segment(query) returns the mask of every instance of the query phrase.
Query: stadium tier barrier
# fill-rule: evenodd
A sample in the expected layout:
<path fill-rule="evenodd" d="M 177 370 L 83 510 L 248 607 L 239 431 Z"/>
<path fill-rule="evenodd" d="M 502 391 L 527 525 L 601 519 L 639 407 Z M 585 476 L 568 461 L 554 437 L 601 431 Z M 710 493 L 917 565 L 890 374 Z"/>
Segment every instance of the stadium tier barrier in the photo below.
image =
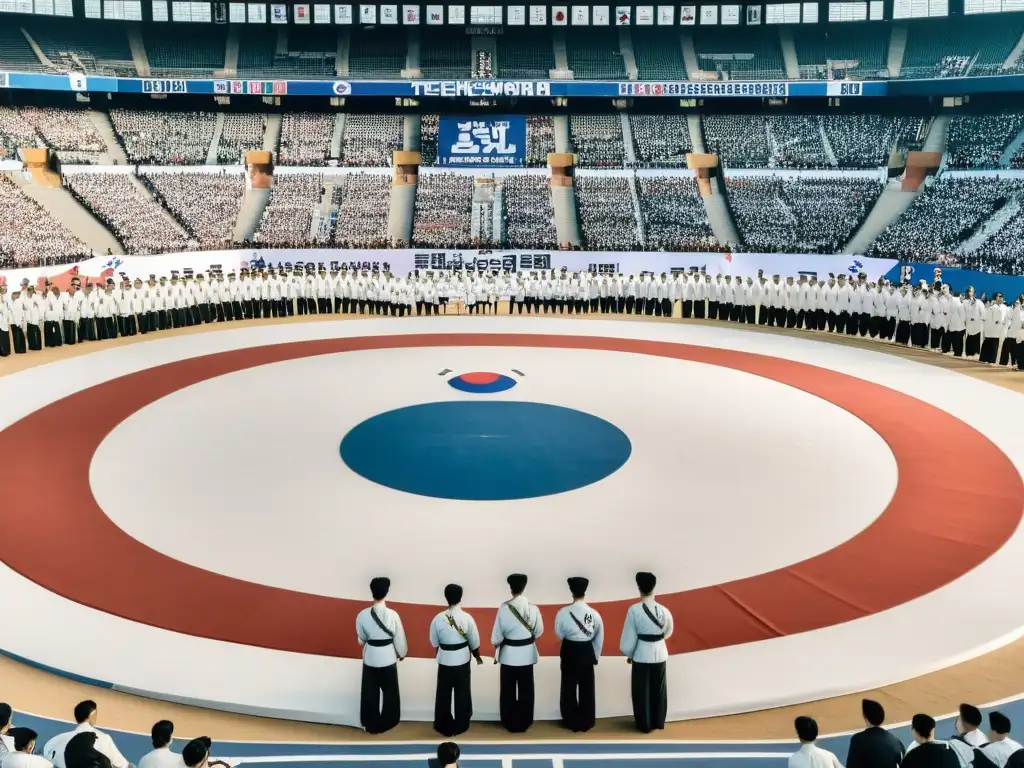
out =
<path fill-rule="evenodd" d="M 973 285 L 978 295 L 999 292 L 1012 299 L 1024 292 L 1024 278 L 892 259 L 846 255 L 678 252 L 546 251 L 409 249 L 239 249 L 140 256 L 97 257 L 70 265 L 0 270 L 0 281 L 13 286 L 26 279 L 34 283 L 43 278 L 53 278 L 73 270 L 83 278 L 98 278 L 107 273 L 146 280 L 151 274 L 162 275 L 207 272 L 213 268 L 228 272 L 248 268 L 285 264 L 294 267 L 319 265 L 366 269 L 387 269 L 399 276 L 416 271 L 435 271 L 462 268 L 522 272 L 560 270 L 634 274 L 645 272 L 657 274 L 696 268 L 714 274 L 755 277 L 761 269 L 765 275 L 797 276 L 805 273 L 825 280 L 830 273 L 852 275 L 866 273 L 870 281 L 883 277 L 895 283 L 905 279 L 933 281 L 936 269 L 941 269 L 942 279 L 956 292 Z"/>

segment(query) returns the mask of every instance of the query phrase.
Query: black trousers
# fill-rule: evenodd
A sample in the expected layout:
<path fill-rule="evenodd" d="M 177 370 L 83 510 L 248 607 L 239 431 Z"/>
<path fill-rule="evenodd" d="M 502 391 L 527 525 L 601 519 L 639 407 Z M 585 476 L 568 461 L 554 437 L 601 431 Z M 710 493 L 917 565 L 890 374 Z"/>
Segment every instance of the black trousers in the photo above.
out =
<path fill-rule="evenodd" d="M 32 351 L 40 351 L 42 348 L 42 338 L 40 328 L 38 324 L 30 324 L 26 324 L 26 332 L 28 344 L 28 349 Z"/>
<path fill-rule="evenodd" d="M 74 321 L 65 319 L 63 322 L 63 339 L 65 344 L 72 345 L 76 344 L 76 333 L 77 327 Z"/>
<path fill-rule="evenodd" d="M 870 320 L 869 331 L 871 338 L 876 338 L 881 333 L 885 323 L 885 318 L 877 316 L 872 316 Z"/>
<path fill-rule="evenodd" d="M 617 297 L 616 302 L 616 313 L 623 314 L 625 309 L 626 303 L 626 297 L 622 296 L 623 297 Z"/>
<path fill-rule="evenodd" d="M 103 340 L 112 339 L 117 337 L 117 326 L 113 317 L 104 317 L 96 319 L 98 340 Z"/>
<path fill-rule="evenodd" d="M 594 727 L 596 716 L 595 673 L 595 658 L 592 644 L 588 642 L 573 642 L 563 640 L 560 656 L 561 682 L 560 689 L 560 712 L 563 725 L 574 732 L 585 732 Z"/>
<path fill-rule="evenodd" d="M 396 663 L 386 667 L 371 667 L 364 664 L 362 670 L 360 709 L 360 723 L 368 733 L 375 734 L 384 733 L 397 725 L 400 718 L 400 692 Z"/>
<path fill-rule="evenodd" d="M 471 661 L 462 665 L 454 666 L 438 665 L 434 713 L 434 729 L 443 736 L 450 738 L 458 735 L 468 730 L 473 711 L 472 706 L 471 681 Z"/>
<path fill-rule="evenodd" d="M 705 319 L 705 300 L 696 300 L 694 303 L 694 319 Z"/>
<path fill-rule="evenodd" d="M 693 306 L 694 302 L 691 300 L 685 300 L 685 298 L 682 302 L 682 317 L 687 319 L 693 317 Z"/>
<path fill-rule="evenodd" d="M 0 330 L 0 357 L 5 357 L 11 355 L 11 334 L 6 330 Z"/>
<path fill-rule="evenodd" d="M 944 338 L 944 341 L 948 339 L 953 353 L 955 357 L 962 357 L 964 352 L 964 337 L 965 331 L 959 331 L 947 332 Z M 1018 355 L 1018 363 L 1020 360 L 1021 355 Z"/>
<path fill-rule="evenodd" d="M 633 312 L 635 301 L 635 297 L 630 296 L 625 298 L 625 314 L 632 314 Z"/>
<path fill-rule="evenodd" d="M 942 341 L 943 329 L 939 328 L 930 328 L 930 349 L 940 349 Z"/>
<path fill-rule="evenodd" d="M 62 345 L 60 325 L 57 321 L 44 321 L 43 328 L 44 339 L 46 347 L 58 347 Z"/>
<path fill-rule="evenodd" d="M 999 364 L 1012 366 L 1015 362 L 1018 354 L 1016 338 L 1007 336 L 1004 340 L 1000 354 Z"/>
<path fill-rule="evenodd" d="M 979 354 L 981 342 L 981 332 L 966 336 L 965 355 L 969 357 L 973 357 Z"/>
<path fill-rule="evenodd" d="M 755 324 L 756 308 L 754 305 L 745 305 L 743 309 L 744 311 L 744 315 L 741 321 L 747 324 Z"/>
<path fill-rule="evenodd" d="M 923 323 L 913 323 L 911 331 L 911 342 L 913 346 L 922 348 L 926 346 L 928 338 L 927 324 Z"/>
<path fill-rule="evenodd" d="M 941 345 L 941 351 L 944 353 L 948 353 L 951 351 L 952 343 L 952 332 L 944 329 L 942 334 Z"/>
<path fill-rule="evenodd" d="M 909 343 L 911 334 L 911 325 L 909 321 L 905 320 L 901 320 L 897 323 L 895 335 L 895 343 L 906 346 Z"/>
<path fill-rule="evenodd" d="M 709 300 L 708 305 L 708 319 L 715 320 L 718 318 L 719 308 L 720 303 L 716 301 Z"/>
<path fill-rule="evenodd" d="M 862 311 L 859 315 L 859 334 L 862 336 L 866 336 L 870 330 L 871 314 Z"/>
<path fill-rule="evenodd" d="M 27 349 L 27 345 L 25 331 L 18 326 L 12 326 L 11 331 L 12 345 L 15 354 L 24 354 Z"/>
<path fill-rule="evenodd" d="M 770 308 L 766 305 L 762 305 L 756 310 L 757 320 L 757 324 L 762 325 L 768 325 L 770 312 Z"/>
<path fill-rule="evenodd" d="M 501 723 L 511 733 L 523 733 L 533 724 L 535 699 L 534 670 L 532 665 L 516 666 L 502 664 L 500 668 L 500 697 L 499 706 Z"/>
<path fill-rule="evenodd" d="M 91 317 L 88 318 L 84 317 L 80 319 L 79 326 L 79 341 L 92 341 L 96 340 L 96 319 Z"/>
<path fill-rule="evenodd" d="M 666 663 L 641 663 L 633 662 L 631 666 L 631 686 L 634 717 L 637 729 L 644 734 L 655 730 L 664 728 L 667 709 L 667 696 Z"/>
<path fill-rule="evenodd" d="M 786 327 L 791 329 L 797 327 L 797 314 L 795 309 L 790 308 L 786 310 Z"/>
<path fill-rule="evenodd" d="M 981 345 L 980 362 L 995 364 L 997 361 L 997 354 L 1000 341 L 996 338 L 985 338 Z"/>

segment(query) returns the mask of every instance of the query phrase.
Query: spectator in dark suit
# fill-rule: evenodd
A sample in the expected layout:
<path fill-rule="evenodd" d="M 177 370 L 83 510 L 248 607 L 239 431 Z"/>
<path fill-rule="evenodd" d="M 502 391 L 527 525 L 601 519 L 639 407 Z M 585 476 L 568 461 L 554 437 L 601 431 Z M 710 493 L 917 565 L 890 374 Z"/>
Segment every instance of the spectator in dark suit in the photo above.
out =
<path fill-rule="evenodd" d="M 862 700 L 862 714 L 867 728 L 851 738 L 846 764 L 847 768 L 894 768 L 902 763 L 905 752 L 900 740 L 882 727 L 885 717 L 884 707 L 876 701 L 866 699 Z"/>
<path fill-rule="evenodd" d="M 934 734 L 936 722 L 933 718 L 925 714 L 918 714 L 912 718 L 912 734 L 914 742 L 904 758 L 901 768 L 961 768 L 961 761 L 955 748 L 948 742 L 935 740 Z"/>

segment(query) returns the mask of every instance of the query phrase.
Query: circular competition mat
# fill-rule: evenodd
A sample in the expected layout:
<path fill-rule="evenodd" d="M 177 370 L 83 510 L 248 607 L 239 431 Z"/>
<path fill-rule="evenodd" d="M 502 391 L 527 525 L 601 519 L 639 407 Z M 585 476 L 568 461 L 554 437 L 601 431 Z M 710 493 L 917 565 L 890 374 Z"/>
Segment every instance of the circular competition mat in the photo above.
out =
<path fill-rule="evenodd" d="M 507 597 L 506 573 L 529 573 L 528 597 L 541 606 L 548 625 L 538 669 L 538 718 L 557 718 L 558 659 L 551 625 L 572 574 L 591 578 L 590 601 L 605 617 L 605 655 L 597 671 L 599 716 L 629 712 L 628 669 L 617 650 L 622 617 L 635 596 L 634 571 L 658 573 L 659 599 L 675 613 L 676 632 L 669 642 L 670 715 L 683 718 L 763 708 L 860 690 L 933 671 L 1012 641 L 1024 625 L 1024 608 L 1011 598 L 1021 546 L 1023 415 L 1020 395 L 948 371 L 875 352 L 810 340 L 703 326 L 514 318 L 462 318 L 282 325 L 187 335 L 103 350 L 0 378 L 0 452 L 9 459 L 0 524 L 0 585 L 22 621 L 3 630 L 0 649 L 48 666 L 146 694 L 267 715 L 357 724 L 359 655 L 353 626 L 373 576 L 387 574 L 409 638 L 410 657 L 400 665 L 404 720 L 432 717 L 434 665 L 426 631 L 448 581 L 462 583 L 488 652 L 495 606 Z M 497 716 L 497 669 L 488 664 L 473 671 L 477 718 Z M 75 642 L 79 632 L 118 640 L 100 647 Z M 950 628 L 949 615 L 974 616 Z M 52 632 L 55 621 L 77 632 Z"/>

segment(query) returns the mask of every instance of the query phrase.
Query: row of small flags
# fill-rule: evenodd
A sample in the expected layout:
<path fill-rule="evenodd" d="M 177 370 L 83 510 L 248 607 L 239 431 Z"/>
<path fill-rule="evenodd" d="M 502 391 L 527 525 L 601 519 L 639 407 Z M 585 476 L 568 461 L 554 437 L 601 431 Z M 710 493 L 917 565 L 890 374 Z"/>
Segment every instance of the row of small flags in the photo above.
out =
<path fill-rule="evenodd" d="M 287 81 L 236 80 L 214 80 L 214 94 L 280 95 L 287 95 Z"/>

